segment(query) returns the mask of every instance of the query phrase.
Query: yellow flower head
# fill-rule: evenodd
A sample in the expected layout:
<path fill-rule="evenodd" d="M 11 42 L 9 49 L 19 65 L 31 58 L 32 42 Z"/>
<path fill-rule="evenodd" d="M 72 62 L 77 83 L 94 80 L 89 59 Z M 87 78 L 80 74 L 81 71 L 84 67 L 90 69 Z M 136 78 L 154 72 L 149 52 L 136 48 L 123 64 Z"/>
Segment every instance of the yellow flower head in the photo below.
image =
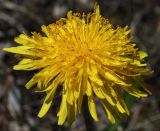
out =
<path fill-rule="evenodd" d="M 122 28 L 118 26 L 115 30 L 106 18 L 104 18 L 100 15 L 99 6 L 95 6 L 94 13 L 84 14 L 73 13 L 69 11 L 66 18 L 63 18 L 56 22 L 47 26 L 42 26 L 43 35 L 34 32 L 32 36 L 30 37 L 24 34 L 22 34 L 14 40 L 20 45 L 16 47 L 5 48 L 4 50 L 10 52 L 18 54 L 23 58 L 18 64 L 14 66 L 14 70 L 39 70 L 39 72 L 33 76 L 33 78 L 26 84 L 26 88 L 30 89 L 33 85 L 37 84 L 37 91 L 47 93 L 42 107 L 38 115 L 39 117 L 43 117 L 49 109 L 53 100 L 57 88 L 62 88 L 62 99 L 60 108 L 58 114 L 58 124 L 61 125 L 65 122 L 66 118 L 70 124 L 75 120 L 77 112 L 80 114 L 83 98 L 86 95 L 88 99 L 88 105 L 89 111 L 94 120 L 98 120 L 94 99 L 95 95 L 100 101 L 109 120 L 110 120 L 113 124 L 120 115 L 129 114 L 127 107 L 122 97 L 124 90 L 130 94 L 137 97 L 143 97 L 147 96 L 149 92 L 138 84 L 142 81 L 140 76 L 150 72 L 147 68 L 144 59 L 148 54 L 137 49 L 135 44 L 129 35 L 131 31 L 126 27 Z"/>

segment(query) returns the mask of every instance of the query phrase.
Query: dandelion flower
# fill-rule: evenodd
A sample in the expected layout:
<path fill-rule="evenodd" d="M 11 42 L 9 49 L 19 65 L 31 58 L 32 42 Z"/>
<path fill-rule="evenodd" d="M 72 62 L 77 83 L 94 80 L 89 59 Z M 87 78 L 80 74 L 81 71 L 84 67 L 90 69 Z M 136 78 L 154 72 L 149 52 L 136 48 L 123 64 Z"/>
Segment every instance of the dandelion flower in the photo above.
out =
<path fill-rule="evenodd" d="M 144 58 L 147 57 L 147 53 L 138 49 L 135 43 L 130 35 L 130 31 L 127 26 L 123 28 L 119 27 L 113 28 L 107 19 L 101 16 L 100 12 L 98 4 L 93 13 L 85 14 L 73 13 L 69 11 L 66 18 L 63 18 L 56 22 L 47 26 L 42 25 L 42 34 L 34 32 L 31 37 L 24 34 L 19 35 L 14 41 L 21 45 L 16 47 L 4 48 L 5 51 L 18 54 L 23 58 L 18 64 L 14 66 L 14 70 L 38 70 L 39 72 L 35 74 L 31 80 L 26 84 L 26 88 L 29 89 L 36 84 L 37 91 L 47 93 L 43 104 L 38 116 L 43 117 L 49 109 L 52 103 L 57 88 L 62 88 L 62 99 L 59 111 L 57 115 L 58 117 L 58 124 L 61 125 L 65 122 L 66 118 L 70 124 L 75 120 L 77 113 L 81 113 L 82 103 L 84 96 L 87 96 L 89 111 L 94 120 L 98 120 L 94 98 L 97 97 L 100 101 L 109 120 L 113 123 L 122 115 L 129 114 L 129 112 L 123 98 L 123 92 L 125 91 L 136 97 L 146 97 L 150 92 L 143 87 L 142 84 L 141 76 L 150 73 L 150 71 L 147 67 Z"/>

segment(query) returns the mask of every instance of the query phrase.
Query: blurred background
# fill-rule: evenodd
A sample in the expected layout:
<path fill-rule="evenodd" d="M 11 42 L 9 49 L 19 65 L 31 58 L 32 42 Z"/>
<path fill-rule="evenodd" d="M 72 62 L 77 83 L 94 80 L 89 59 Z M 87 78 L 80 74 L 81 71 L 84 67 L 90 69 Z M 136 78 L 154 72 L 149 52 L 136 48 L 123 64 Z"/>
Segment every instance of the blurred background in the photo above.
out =
<path fill-rule="evenodd" d="M 34 72 L 20 71 L 16 71 L 12 70 L 12 66 L 16 64 L 19 60 L 19 58 L 12 54 L 2 51 L 2 48 L 16 45 L 13 41 L 15 37 L 22 33 L 30 34 L 32 31 L 40 32 L 42 24 L 47 25 L 54 22 L 62 17 L 66 17 L 67 11 L 72 10 L 75 12 L 88 12 L 93 11 L 95 2 L 99 3 L 101 10 L 101 14 L 111 22 L 114 26 L 119 25 L 123 27 L 127 24 L 132 30 L 132 35 L 134 35 L 134 39 L 142 50 L 146 50 L 149 54 L 148 62 L 151 69 L 154 70 L 154 73 L 145 77 L 145 87 L 151 91 L 153 95 L 143 99 L 137 99 L 129 95 L 125 94 L 125 100 L 131 112 L 130 116 L 119 120 L 116 124 L 112 125 L 105 116 L 103 111 L 99 105 L 97 109 L 100 121 L 95 124 L 95 131 L 160 131 L 160 0 L 83 0 L 0 0 L 0 131 L 86 131 L 85 121 L 82 115 L 79 115 L 71 127 L 68 127 L 67 122 L 62 126 L 57 126 L 57 117 L 56 115 L 58 111 L 61 98 L 60 96 L 55 96 L 54 104 L 52 106 L 50 110 L 44 118 L 38 119 L 37 115 L 44 99 L 44 94 L 35 93 L 34 90 L 26 90 L 24 86 L 27 81 L 33 76 Z"/>

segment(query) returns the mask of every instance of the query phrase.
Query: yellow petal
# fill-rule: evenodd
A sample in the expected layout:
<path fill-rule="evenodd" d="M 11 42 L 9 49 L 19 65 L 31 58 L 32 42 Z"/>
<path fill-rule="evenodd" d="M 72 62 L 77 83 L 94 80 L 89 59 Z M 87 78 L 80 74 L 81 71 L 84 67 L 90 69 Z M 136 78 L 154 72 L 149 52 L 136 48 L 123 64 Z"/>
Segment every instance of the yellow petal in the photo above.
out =
<path fill-rule="evenodd" d="M 20 34 L 22 35 L 19 35 L 19 37 L 17 37 L 13 40 L 16 42 L 23 45 L 30 45 L 35 46 L 35 44 L 36 44 L 34 39 L 31 38 L 24 34 Z"/>
<path fill-rule="evenodd" d="M 119 100 L 119 101 L 121 105 L 125 111 L 125 112 L 128 116 L 130 113 L 126 105 L 124 100 L 122 99 Z"/>
<path fill-rule="evenodd" d="M 139 53 L 138 51 L 140 59 L 143 59 L 148 56 L 147 52 L 143 51 L 139 51 Z"/>
<path fill-rule="evenodd" d="M 105 98 L 104 93 L 102 91 L 101 87 L 95 83 L 92 82 L 91 84 L 93 88 L 94 93 L 95 93 L 98 98 L 103 99 Z"/>
<path fill-rule="evenodd" d="M 92 95 L 88 97 L 88 103 L 89 111 L 91 115 L 94 119 L 94 120 L 98 121 L 97 112 L 96 113 L 96 108 L 94 100 L 93 93 Z"/>
<path fill-rule="evenodd" d="M 101 86 L 103 85 L 103 83 L 98 74 L 98 72 L 97 68 L 95 64 L 91 64 L 91 65 L 90 69 L 88 65 L 87 70 L 87 71 L 89 75 L 90 80 L 96 83 Z"/>
<path fill-rule="evenodd" d="M 72 19 L 72 11 L 70 11 L 67 13 L 67 17 L 69 20 Z"/>
<path fill-rule="evenodd" d="M 78 100 L 78 109 L 79 113 L 81 113 L 81 109 L 83 98 L 84 95 L 82 91 L 81 90 Z"/>
<path fill-rule="evenodd" d="M 13 69 L 16 70 L 33 70 L 37 68 L 32 64 L 33 62 L 33 60 L 29 59 L 24 59 L 20 61 L 18 65 L 15 65 Z"/>
<path fill-rule="evenodd" d="M 125 113 L 126 113 L 126 111 L 122 106 L 118 100 L 116 104 L 118 110 L 120 111 L 118 112 Z"/>
<path fill-rule="evenodd" d="M 52 92 L 48 92 L 50 93 L 47 93 L 47 95 L 41 108 L 40 112 L 38 113 L 38 117 L 40 117 L 40 118 L 44 116 L 48 111 L 52 103 L 53 99 L 53 95 L 52 94 L 52 99 L 50 99 L 47 103 L 48 98 L 50 97 Z"/>
<path fill-rule="evenodd" d="M 96 15 L 99 15 L 100 14 L 100 10 L 99 5 L 95 4 L 94 10 L 95 10 Z"/>
<path fill-rule="evenodd" d="M 73 105 L 71 105 L 67 104 L 68 113 L 66 114 L 68 114 L 67 117 L 69 125 L 72 126 L 70 125 L 74 122 L 72 121 L 75 121 L 76 117 L 76 114 L 77 110 L 76 112 L 77 105 L 75 101 Z"/>
<path fill-rule="evenodd" d="M 63 94 L 62 96 L 62 100 L 61 104 L 60 109 L 57 115 L 59 117 L 58 121 L 58 125 L 62 125 L 65 121 L 67 117 L 67 104 L 66 100 L 67 98 L 66 94 Z"/>
<path fill-rule="evenodd" d="M 87 81 L 87 87 L 86 92 L 87 96 L 91 96 L 92 92 L 92 88 L 88 80 Z"/>
<path fill-rule="evenodd" d="M 34 75 L 30 81 L 27 82 L 27 84 L 25 86 L 28 89 L 29 89 L 39 81 L 41 77 L 38 76 L 41 75 L 41 72 L 39 72 L 39 73 Z M 42 74 L 43 74 L 43 73 Z"/>
<path fill-rule="evenodd" d="M 125 114 L 129 115 L 129 112 L 127 107 L 123 99 L 123 96 L 121 92 L 122 92 L 120 88 L 114 87 L 113 88 L 112 93 L 115 97 L 117 102 L 116 104 L 117 108 L 119 111 L 119 112 L 123 114 L 123 113 L 127 113 Z"/>
<path fill-rule="evenodd" d="M 102 90 L 103 90 L 103 94 L 108 102 L 112 105 L 114 106 L 116 102 L 115 99 L 114 100 L 115 96 L 112 96 L 112 94 L 111 93 L 110 94 L 108 90 L 110 90 L 109 88 L 110 88 L 110 87 L 106 87 L 107 89 L 105 89 L 105 87 L 102 87 Z M 110 89 L 113 90 L 113 89 Z M 112 87 L 111 87 L 112 88 Z"/>
<path fill-rule="evenodd" d="M 81 88 L 84 88 L 81 86 L 84 86 L 85 82 L 84 84 L 85 80 L 82 81 L 82 74 L 83 76 L 82 72 L 83 74 L 83 69 L 80 69 L 78 73 L 77 79 L 75 80 L 73 79 L 72 83 L 73 81 L 72 87 L 74 91 L 74 95 L 75 99 L 79 99 L 77 98 L 79 97 Z M 74 86 L 75 86 L 75 87 L 74 88 Z"/>
<path fill-rule="evenodd" d="M 42 24 L 41 28 L 44 33 L 48 36 L 49 36 L 49 31 L 47 26 L 43 25 Z"/>
<path fill-rule="evenodd" d="M 139 60 L 135 60 L 130 64 L 133 65 L 141 67 L 146 66 L 148 65 L 146 63 L 142 64 Z"/>
<path fill-rule="evenodd" d="M 129 84 L 127 84 L 118 77 L 117 75 L 110 72 L 105 72 L 105 78 L 114 82 L 117 84 L 125 86 L 129 86 Z"/>
<path fill-rule="evenodd" d="M 102 102 L 104 109 L 108 119 L 113 123 L 117 122 L 116 121 L 113 115 L 107 107 L 109 105 L 106 105 Z"/>
<path fill-rule="evenodd" d="M 44 102 L 39 113 L 38 112 L 38 117 L 40 117 L 40 118 L 44 116 L 48 111 L 52 103 L 52 101 L 48 102 L 50 103 L 46 103 Z"/>
<path fill-rule="evenodd" d="M 64 86 L 65 90 L 66 89 L 67 98 L 66 98 L 68 103 L 71 105 L 73 104 L 74 100 L 74 92 L 73 94 L 74 89 L 72 89 L 72 87 L 71 80 L 72 82 L 71 78 L 66 78 L 65 82 L 64 83 L 65 88 Z"/>
<path fill-rule="evenodd" d="M 25 55 L 34 55 L 33 52 L 32 52 L 28 50 L 34 48 L 32 47 L 23 46 L 19 46 L 17 47 L 3 48 L 3 50 L 8 52 L 20 54 Z"/>
<path fill-rule="evenodd" d="M 69 90 L 67 92 L 67 102 L 71 105 L 73 105 L 74 100 L 74 96 L 73 91 Z"/>

